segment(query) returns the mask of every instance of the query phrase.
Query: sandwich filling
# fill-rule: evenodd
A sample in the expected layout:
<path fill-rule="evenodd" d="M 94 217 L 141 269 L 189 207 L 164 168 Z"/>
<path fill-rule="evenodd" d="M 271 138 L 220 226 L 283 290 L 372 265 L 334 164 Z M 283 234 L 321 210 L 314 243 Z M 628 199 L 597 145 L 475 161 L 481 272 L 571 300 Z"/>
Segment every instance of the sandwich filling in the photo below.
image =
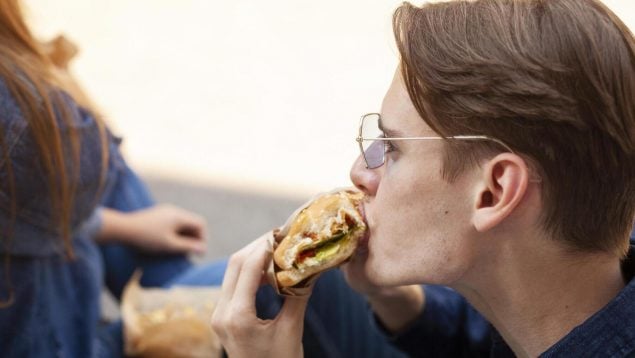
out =
<path fill-rule="evenodd" d="M 309 248 L 303 251 L 299 252 L 293 264 L 298 269 L 300 265 L 307 266 L 311 266 L 316 265 L 320 262 L 337 253 L 342 245 L 345 244 L 348 239 L 348 234 L 340 233 L 330 239 L 322 242 L 313 248 Z"/>
<path fill-rule="evenodd" d="M 293 259 L 293 266 L 297 269 L 307 267 L 315 266 L 320 264 L 339 252 L 341 248 L 347 246 L 353 235 L 360 226 L 352 216 L 344 210 L 340 210 L 337 216 L 330 219 L 325 228 L 317 233 L 313 232 L 304 232 L 300 234 L 302 238 L 298 243 L 294 249 L 288 251 L 289 259 Z"/>
<path fill-rule="evenodd" d="M 273 267 L 277 282 L 280 287 L 293 287 L 308 278 L 321 272 L 337 266 L 349 259 L 357 247 L 359 238 L 364 234 L 367 229 L 360 206 L 364 197 L 363 193 L 351 190 L 345 190 L 320 196 L 291 217 L 278 233 L 284 238 L 275 237 L 280 241 L 274 246 L 273 259 L 274 263 Z"/>

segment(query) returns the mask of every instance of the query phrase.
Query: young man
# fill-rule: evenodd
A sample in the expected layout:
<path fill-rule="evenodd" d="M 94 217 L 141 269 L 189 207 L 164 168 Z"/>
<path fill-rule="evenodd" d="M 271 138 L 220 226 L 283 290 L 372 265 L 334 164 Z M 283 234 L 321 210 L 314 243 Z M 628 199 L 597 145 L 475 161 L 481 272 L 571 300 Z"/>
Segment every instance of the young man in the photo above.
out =
<path fill-rule="evenodd" d="M 635 299 L 634 262 L 630 259 L 629 236 L 635 216 L 635 44 L 631 33 L 614 14 L 597 0 L 476 0 L 428 4 L 418 9 L 406 3 L 395 12 L 394 26 L 401 62 L 379 114 L 364 115 L 360 132 L 380 135 L 358 138 L 364 149 L 351 171 L 352 182 L 368 196 L 363 209 L 371 232 L 352 261 L 343 270 L 350 287 L 365 295 L 379 323 L 397 347 L 412 355 L 469 355 L 488 351 L 495 356 L 626 356 L 635 350 Z M 265 243 L 259 239 L 231 257 L 223 285 L 224 294 L 212 322 L 230 356 L 301 356 L 302 319 L 308 301 L 288 298 L 276 319 L 262 322 L 255 317 L 254 300 L 268 256 Z M 446 285 L 455 290 L 422 285 Z M 358 341 L 349 344 L 372 344 Z"/>

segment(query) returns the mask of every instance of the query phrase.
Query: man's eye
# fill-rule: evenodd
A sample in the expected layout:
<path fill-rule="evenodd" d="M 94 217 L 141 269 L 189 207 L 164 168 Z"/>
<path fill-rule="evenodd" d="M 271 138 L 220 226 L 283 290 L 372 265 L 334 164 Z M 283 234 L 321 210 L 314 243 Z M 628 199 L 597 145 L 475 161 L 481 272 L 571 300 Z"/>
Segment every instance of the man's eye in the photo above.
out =
<path fill-rule="evenodd" d="M 395 150 L 396 150 L 396 148 L 392 141 L 385 141 L 385 149 L 384 147 L 385 153 L 389 153 Z"/>

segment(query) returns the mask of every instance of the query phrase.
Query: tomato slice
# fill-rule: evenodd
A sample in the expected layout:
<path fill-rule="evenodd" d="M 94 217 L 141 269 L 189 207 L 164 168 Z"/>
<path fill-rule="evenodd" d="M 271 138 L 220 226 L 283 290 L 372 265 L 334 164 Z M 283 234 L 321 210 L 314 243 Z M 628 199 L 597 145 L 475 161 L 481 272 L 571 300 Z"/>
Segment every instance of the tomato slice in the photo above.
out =
<path fill-rule="evenodd" d="M 305 251 L 299 253 L 296 259 L 296 262 L 299 263 L 303 262 L 306 258 L 313 257 L 316 255 L 317 251 L 316 249 L 309 249 Z"/>

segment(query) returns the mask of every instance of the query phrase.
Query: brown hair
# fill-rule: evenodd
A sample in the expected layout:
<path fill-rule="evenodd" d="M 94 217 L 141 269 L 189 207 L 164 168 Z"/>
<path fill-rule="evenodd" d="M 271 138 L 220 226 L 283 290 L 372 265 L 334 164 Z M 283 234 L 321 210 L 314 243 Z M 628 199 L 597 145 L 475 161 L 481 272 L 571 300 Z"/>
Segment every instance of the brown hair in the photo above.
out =
<path fill-rule="evenodd" d="M 627 27 L 604 5 L 594 0 L 477 0 L 427 4 L 419 8 L 405 2 L 394 14 L 393 27 L 401 57 L 401 71 L 410 96 L 421 117 L 440 135 L 487 135 L 500 139 L 535 165 L 543 179 L 544 227 L 555 237 L 577 250 L 625 253 L 635 214 L 635 42 Z M 443 175 L 450 181 L 494 149 L 490 143 L 455 144 L 448 141 Z"/>
<path fill-rule="evenodd" d="M 74 128 L 72 114 L 63 93 L 59 89 L 59 82 L 52 70 L 54 66 L 50 59 L 42 52 L 41 44 L 35 40 L 24 21 L 18 0 L 2 0 L 0 4 L 0 75 L 27 124 L 27 131 L 36 148 L 37 156 L 36 160 L 46 177 L 50 198 L 41 198 L 43 203 L 51 202 L 53 230 L 59 233 L 68 257 L 73 257 L 71 238 L 71 223 L 73 208 L 79 173 L 79 159 L 80 143 L 77 132 Z M 8 213 L 11 219 L 14 224 L 20 208 L 17 206 L 15 176 L 9 151 L 5 140 L 10 128 L 3 122 L 0 126 L 0 168 L 4 173 L 5 182 L 0 183 L 0 192 L 6 193 L 9 199 Z M 1 243 L 6 247 L 11 246 L 12 228 L 0 228 Z M 101 121 L 97 120 L 102 146 L 102 158 L 105 164 L 105 127 Z M 6 271 L 8 273 L 9 260 L 7 255 L 5 259 Z M 28 173 L 33 176 L 38 173 Z"/>

